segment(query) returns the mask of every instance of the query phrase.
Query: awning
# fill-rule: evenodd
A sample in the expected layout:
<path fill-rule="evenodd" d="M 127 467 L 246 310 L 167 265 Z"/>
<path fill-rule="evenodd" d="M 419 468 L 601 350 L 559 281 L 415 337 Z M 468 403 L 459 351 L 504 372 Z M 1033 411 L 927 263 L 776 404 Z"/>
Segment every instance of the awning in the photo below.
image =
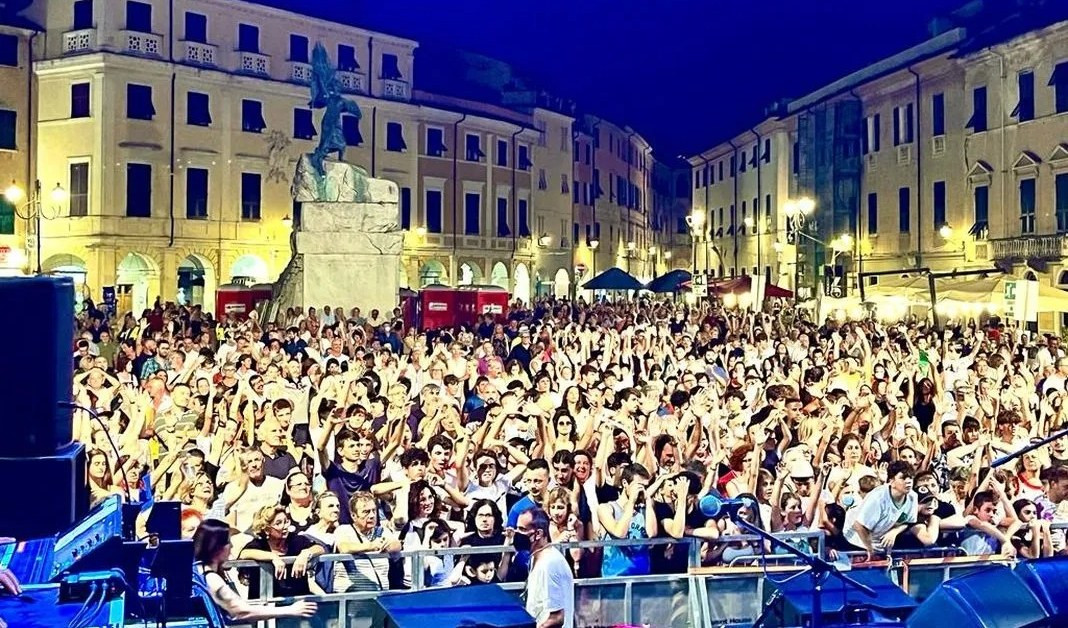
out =
<path fill-rule="evenodd" d="M 610 268 L 590 280 L 583 285 L 583 289 L 594 290 L 640 290 L 645 287 L 641 282 L 626 272 L 618 268 Z"/>
<path fill-rule="evenodd" d="M 652 280 L 646 285 L 645 289 L 655 293 L 676 293 L 685 290 L 689 290 L 689 286 L 692 276 L 690 272 L 682 269 L 676 269 L 664 274 Z"/>

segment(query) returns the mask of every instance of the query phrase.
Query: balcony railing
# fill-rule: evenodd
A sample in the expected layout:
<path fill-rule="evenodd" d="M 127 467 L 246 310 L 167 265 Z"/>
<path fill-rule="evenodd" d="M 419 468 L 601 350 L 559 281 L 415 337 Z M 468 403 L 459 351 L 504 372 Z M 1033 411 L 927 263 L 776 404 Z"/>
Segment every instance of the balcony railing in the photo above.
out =
<path fill-rule="evenodd" d="M 295 61 L 291 61 L 290 80 L 297 83 L 304 84 L 310 84 L 312 76 L 311 64 Z"/>
<path fill-rule="evenodd" d="M 97 33 L 96 29 L 83 29 L 66 32 L 63 36 L 63 54 L 74 54 L 88 52 L 96 48 Z"/>
<path fill-rule="evenodd" d="M 120 31 L 120 39 L 124 52 L 140 55 L 157 57 L 162 56 L 162 36 L 157 34 L 134 31 Z"/>
<path fill-rule="evenodd" d="M 992 257 L 996 260 L 1062 259 L 1068 257 L 1068 235 L 1043 235 L 1042 236 L 1018 237 L 991 240 Z"/>
<path fill-rule="evenodd" d="M 364 75 L 360 73 L 347 71 L 337 71 L 337 77 L 342 87 L 343 91 L 350 93 L 366 93 L 366 85 Z"/>
<path fill-rule="evenodd" d="M 218 47 L 214 45 L 204 43 L 189 41 L 185 42 L 185 58 L 186 62 L 198 65 L 215 67 L 217 65 L 218 55 Z"/>
<path fill-rule="evenodd" d="M 264 76 L 270 76 L 270 57 L 266 55 L 254 52 L 240 51 L 240 62 L 239 71 L 243 73 Z"/>
<path fill-rule="evenodd" d="M 389 79 L 382 78 L 382 97 L 395 100 L 410 100 L 409 84 L 405 81 Z"/>

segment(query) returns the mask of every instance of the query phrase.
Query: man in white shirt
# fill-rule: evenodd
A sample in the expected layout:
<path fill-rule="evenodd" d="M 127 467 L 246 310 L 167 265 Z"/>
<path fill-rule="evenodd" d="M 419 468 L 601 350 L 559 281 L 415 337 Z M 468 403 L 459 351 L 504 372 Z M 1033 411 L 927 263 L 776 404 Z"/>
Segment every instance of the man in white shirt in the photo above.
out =
<path fill-rule="evenodd" d="M 550 541 L 549 520 L 545 511 L 537 507 L 524 510 L 518 517 L 515 533 L 517 537 L 524 537 L 529 541 L 532 563 L 527 582 L 526 610 L 535 618 L 537 628 L 574 628 L 574 584 L 571 570 L 564 556 Z"/>
<path fill-rule="evenodd" d="M 918 498 L 912 487 L 914 473 L 910 465 L 902 461 L 895 461 L 889 464 L 887 472 L 887 483 L 874 489 L 865 497 L 858 510 L 855 521 L 844 531 L 846 540 L 858 548 L 866 551 L 868 561 L 872 560 L 876 552 L 889 552 L 899 534 L 917 524 L 918 506 Z"/>

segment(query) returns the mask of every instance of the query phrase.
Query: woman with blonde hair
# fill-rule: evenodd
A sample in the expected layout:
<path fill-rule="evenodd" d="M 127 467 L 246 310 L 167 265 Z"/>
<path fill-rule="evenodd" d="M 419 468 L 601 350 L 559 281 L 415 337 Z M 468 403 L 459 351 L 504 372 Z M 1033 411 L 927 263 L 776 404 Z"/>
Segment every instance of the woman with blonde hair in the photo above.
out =
<path fill-rule="evenodd" d="M 555 543 L 565 543 L 585 540 L 585 533 L 583 524 L 573 511 L 572 496 L 568 489 L 561 487 L 556 487 L 549 491 L 546 501 L 549 520 L 550 542 Z M 583 554 L 583 548 L 569 548 L 564 554 L 573 572 L 581 559 Z"/>
<path fill-rule="evenodd" d="M 291 533 L 292 522 L 284 507 L 280 505 L 269 505 L 260 509 L 253 517 L 252 530 L 255 537 L 240 552 L 239 559 L 273 563 L 275 579 L 273 594 L 277 597 L 287 597 L 310 595 L 308 563 L 315 557 L 324 553 L 323 548 L 304 536 Z M 249 574 L 249 593 L 261 591 L 259 583 L 260 571 L 256 570 Z M 296 561 L 289 566 L 281 559 L 285 557 L 297 557 Z"/>

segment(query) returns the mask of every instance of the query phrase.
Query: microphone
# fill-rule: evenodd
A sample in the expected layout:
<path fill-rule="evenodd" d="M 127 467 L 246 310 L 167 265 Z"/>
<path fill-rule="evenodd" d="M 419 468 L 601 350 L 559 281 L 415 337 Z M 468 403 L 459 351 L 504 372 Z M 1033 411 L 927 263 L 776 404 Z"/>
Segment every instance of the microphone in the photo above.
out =
<path fill-rule="evenodd" d="M 723 515 L 727 515 L 733 518 L 742 507 L 752 509 L 756 507 L 755 501 L 747 497 L 729 498 L 723 496 L 715 491 L 710 493 L 699 500 L 699 509 L 707 518 L 717 518 Z"/>

